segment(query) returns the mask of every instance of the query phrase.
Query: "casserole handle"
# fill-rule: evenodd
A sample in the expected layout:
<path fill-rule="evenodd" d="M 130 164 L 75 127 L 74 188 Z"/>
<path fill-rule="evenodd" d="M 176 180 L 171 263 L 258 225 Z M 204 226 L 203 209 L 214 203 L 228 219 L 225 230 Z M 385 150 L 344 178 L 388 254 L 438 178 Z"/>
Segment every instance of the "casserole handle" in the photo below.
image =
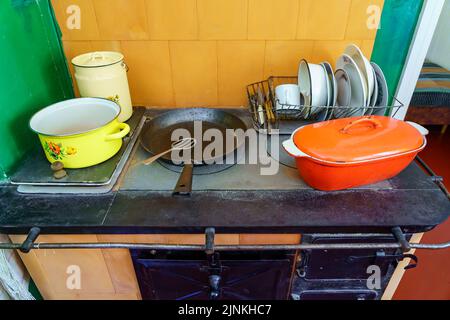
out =
<path fill-rule="evenodd" d="M 124 137 L 130 132 L 130 128 L 128 124 L 124 123 L 118 123 L 118 127 L 120 130 L 119 132 L 112 134 L 108 135 L 105 137 L 105 141 L 109 141 L 118 139 L 122 139 Z"/>
<path fill-rule="evenodd" d="M 414 122 L 409 121 L 405 121 L 409 124 L 416 129 L 424 136 L 428 135 L 429 134 L 429 130 L 422 126 Z"/>
<path fill-rule="evenodd" d="M 369 117 L 366 117 L 353 121 L 349 123 L 342 129 L 341 130 L 342 133 L 347 133 L 350 128 L 360 123 L 367 122 L 372 124 L 374 128 L 378 128 L 383 126 L 382 125 L 381 122 L 373 118 Z"/>
<path fill-rule="evenodd" d="M 294 157 L 310 157 L 305 153 L 303 152 L 297 147 L 292 139 L 288 139 L 290 140 L 285 140 L 282 144 L 284 148 L 288 154 Z"/>

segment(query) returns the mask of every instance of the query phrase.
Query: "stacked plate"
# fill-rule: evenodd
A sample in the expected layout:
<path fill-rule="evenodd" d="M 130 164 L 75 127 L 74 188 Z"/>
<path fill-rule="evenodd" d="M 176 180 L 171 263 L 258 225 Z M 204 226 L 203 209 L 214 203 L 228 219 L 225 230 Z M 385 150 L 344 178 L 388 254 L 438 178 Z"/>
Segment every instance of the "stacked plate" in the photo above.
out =
<path fill-rule="evenodd" d="M 338 118 L 352 116 L 357 116 L 377 114 L 381 115 L 385 113 L 388 100 L 388 89 L 385 77 L 380 67 L 367 59 L 356 45 L 352 44 L 345 49 L 344 54 L 339 57 L 336 65 L 337 69 L 335 75 L 338 85 L 338 92 L 337 105 L 343 108 L 337 108 L 334 116 Z"/>
<path fill-rule="evenodd" d="M 300 93 L 303 98 L 304 104 L 304 111 L 303 113 L 305 118 L 314 118 L 320 121 L 330 119 L 333 113 L 331 107 L 336 105 L 338 91 L 337 90 L 337 83 L 331 66 L 328 62 L 324 62 L 317 64 L 308 63 L 305 59 L 300 62 L 298 73 L 298 86 L 300 89 Z"/>
<path fill-rule="evenodd" d="M 278 86 L 275 91 L 277 112 L 297 110 L 297 115 L 306 119 L 311 119 L 322 121 L 334 118 L 338 118 L 376 114 L 384 114 L 388 100 L 388 90 L 386 80 L 380 67 L 366 58 L 358 47 L 352 44 L 345 49 L 344 54 L 340 56 L 337 62 L 337 69 L 334 73 L 332 67 L 327 61 L 316 65 L 303 60 L 299 64 L 297 85 L 287 84 Z"/>

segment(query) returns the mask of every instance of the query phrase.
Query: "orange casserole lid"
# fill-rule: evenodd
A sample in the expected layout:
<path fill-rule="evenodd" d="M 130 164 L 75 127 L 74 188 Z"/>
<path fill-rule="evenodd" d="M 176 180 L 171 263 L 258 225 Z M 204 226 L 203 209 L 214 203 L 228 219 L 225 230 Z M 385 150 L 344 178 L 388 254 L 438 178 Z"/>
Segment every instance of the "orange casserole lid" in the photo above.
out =
<path fill-rule="evenodd" d="M 344 162 L 366 161 L 395 155 L 415 150 L 421 148 L 424 143 L 424 138 L 418 130 L 406 122 L 383 116 L 370 116 L 366 117 L 360 117 L 346 118 L 322 122 L 305 126 L 301 128 L 294 134 L 293 139 L 295 144 L 301 151 L 314 158 L 334 162 Z"/>

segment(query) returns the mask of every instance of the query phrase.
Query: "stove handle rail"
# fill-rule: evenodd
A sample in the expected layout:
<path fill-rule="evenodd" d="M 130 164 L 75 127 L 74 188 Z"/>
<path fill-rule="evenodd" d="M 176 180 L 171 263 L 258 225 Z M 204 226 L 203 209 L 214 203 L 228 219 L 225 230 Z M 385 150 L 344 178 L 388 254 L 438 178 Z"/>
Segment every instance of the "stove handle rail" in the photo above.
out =
<path fill-rule="evenodd" d="M 427 173 L 431 178 L 433 182 L 437 185 L 450 201 L 450 193 L 445 186 L 443 181 L 444 181 L 443 177 L 441 176 L 436 175 L 432 169 L 427 165 L 423 159 L 418 156 L 415 159 L 418 163 Z"/>
<path fill-rule="evenodd" d="M 207 251 L 206 245 L 190 245 L 135 243 L 113 243 L 109 242 L 89 243 L 54 243 L 34 242 L 26 246 L 26 250 L 23 250 L 24 243 L 0 243 L 0 249 L 20 250 L 22 252 L 27 253 L 32 250 L 47 249 L 130 249 L 153 250 L 175 250 L 198 251 Z M 346 250 L 351 249 L 355 250 L 378 249 L 402 249 L 402 243 L 390 242 L 392 243 L 361 243 L 311 244 L 281 245 L 218 245 L 214 247 L 214 251 L 270 251 L 309 250 Z M 408 243 L 411 249 L 437 250 L 450 248 L 450 242 L 444 243 L 429 244 L 415 243 Z"/>
<path fill-rule="evenodd" d="M 32 227 L 23 243 L 0 243 L 0 249 L 20 250 L 23 253 L 28 253 L 34 249 L 130 249 L 153 250 L 170 250 L 203 251 L 209 256 L 213 256 L 216 251 L 274 251 L 278 250 L 282 251 L 297 250 L 345 250 L 352 249 L 356 250 L 375 249 L 399 249 L 404 253 L 408 252 L 412 249 L 422 249 L 433 250 L 446 249 L 450 248 L 450 242 L 432 244 L 412 243 L 408 242 L 400 227 L 396 227 L 392 228 L 392 234 L 397 242 L 383 243 L 338 243 L 334 244 L 330 243 L 319 244 L 309 243 L 304 243 L 292 245 L 215 245 L 215 228 L 206 228 L 205 233 L 205 245 L 154 244 L 148 243 L 125 243 L 117 242 L 89 243 L 54 243 L 36 242 L 41 230 L 37 227 Z"/>

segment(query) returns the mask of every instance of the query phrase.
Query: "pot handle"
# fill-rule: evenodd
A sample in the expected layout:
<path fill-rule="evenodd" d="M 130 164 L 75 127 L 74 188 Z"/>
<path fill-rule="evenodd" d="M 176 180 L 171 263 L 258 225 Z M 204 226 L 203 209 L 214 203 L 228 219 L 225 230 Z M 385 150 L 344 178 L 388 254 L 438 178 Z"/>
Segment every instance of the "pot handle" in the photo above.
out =
<path fill-rule="evenodd" d="M 428 135 L 429 134 L 429 130 L 422 126 L 414 122 L 408 121 L 405 122 L 407 123 L 416 129 L 424 136 Z"/>
<path fill-rule="evenodd" d="M 372 124 L 374 128 L 378 128 L 383 126 L 382 125 L 381 122 L 373 118 L 369 117 L 366 117 L 353 121 L 349 123 L 342 129 L 341 130 L 342 133 L 348 133 L 348 130 L 355 125 L 359 124 L 360 123 L 367 122 Z"/>
<path fill-rule="evenodd" d="M 128 124 L 124 123 L 120 123 L 119 122 L 118 127 L 121 131 L 118 132 L 113 134 L 108 135 L 105 137 L 105 141 L 110 141 L 118 139 L 121 139 L 127 135 L 130 131 L 130 127 Z"/>
<path fill-rule="evenodd" d="M 285 140 L 282 144 L 284 148 L 288 154 L 294 157 L 310 157 L 305 153 L 303 152 L 297 147 L 292 139 L 288 139 L 290 140 Z"/>
<path fill-rule="evenodd" d="M 90 56 L 90 59 L 91 61 L 99 59 L 103 60 L 105 59 L 104 55 L 100 52 L 92 52 Z"/>
<path fill-rule="evenodd" d="M 129 72 L 129 67 L 123 60 L 122 65 L 123 69 L 124 68 L 126 72 Z"/>

